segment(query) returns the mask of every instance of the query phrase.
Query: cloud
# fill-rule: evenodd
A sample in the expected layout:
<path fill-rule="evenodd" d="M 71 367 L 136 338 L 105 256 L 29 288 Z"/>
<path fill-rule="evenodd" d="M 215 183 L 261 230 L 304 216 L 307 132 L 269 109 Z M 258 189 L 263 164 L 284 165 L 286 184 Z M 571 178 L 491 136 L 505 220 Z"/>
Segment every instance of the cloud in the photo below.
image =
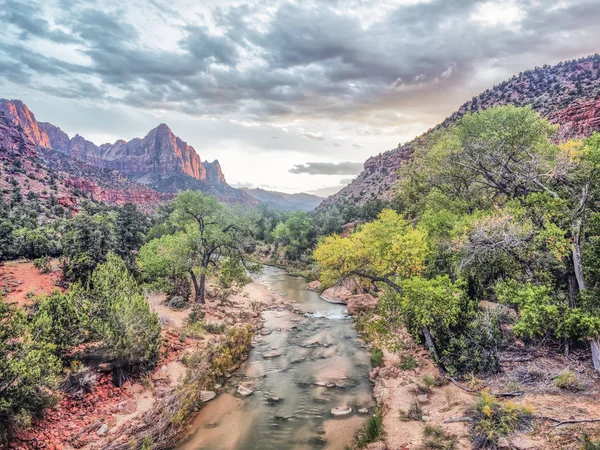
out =
<path fill-rule="evenodd" d="M 351 162 L 332 163 L 324 162 L 307 162 L 309 163 L 296 165 L 287 171 L 291 173 L 296 174 L 323 175 L 357 175 L 363 170 L 363 163 Z"/>
<path fill-rule="evenodd" d="M 265 3 L 249 2 L 241 5 L 230 2 L 203 12 L 199 19 L 176 0 L 162 11 L 157 0 L 147 9 L 134 0 L 131 5 L 107 7 L 98 0 L 69 3 L 69 8 L 51 2 L 40 4 L 7 0 L 0 15 L 0 23 L 15 39 L 4 39 L 0 54 L 0 66 L 13 59 L 20 65 L 21 83 L 31 88 L 44 89 L 38 77 L 53 76 L 66 86 L 64 96 L 72 99 L 74 90 L 91 100 L 103 98 L 145 109 L 175 110 L 191 114 L 220 114 L 241 113 L 258 120 L 272 120 L 277 117 L 319 117 L 360 119 L 367 112 L 414 104 L 415 95 L 447 93 L 450 88 L 465 84 L 467 78 L 487 64 L 530 62 L 533 54 L 539 63 L 590 51 L 600 37 L 600 11 L 595 0 L 579 0 L 550 6 L 531 0 L 514 1 L 499 14 L 494 2 L 474 0 L 412 2 L 402 3 L 387 1 L 373 5 L 355 0 L 296 3 L 272 0 Z M 77 53 L 86 57 L 86 62 L 70 65 L 66 59 L 49 58 L 33 38 L 57 45 L 77 44 Z M 148 17 L 171 33 L 172 46 L 149 45 L 157 36 L 141 21 Z M 14 71 L 4 69 L 6 79 L 18 79 Z M 81 82 L 91 83 L 99 89 L 81 89 Z M 321 136 L 304 134 L 307 138 L 321 140 Z M 52 94 L 61 97 L 59 89 Z"/>
<path fill-rule="evenodd" d="M 306 138 L 319 141 L 323 141 L 325 139 L 322 133 L 323 132 L 304 132 L 303 134 Z"/>

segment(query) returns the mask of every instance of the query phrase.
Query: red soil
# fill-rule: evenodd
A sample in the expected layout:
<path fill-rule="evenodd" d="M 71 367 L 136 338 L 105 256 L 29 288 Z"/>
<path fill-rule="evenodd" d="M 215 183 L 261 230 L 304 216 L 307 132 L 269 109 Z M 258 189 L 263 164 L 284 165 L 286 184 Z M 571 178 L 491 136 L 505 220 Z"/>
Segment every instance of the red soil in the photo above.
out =
<path fill-rule="evenodd" d="M 4 291 L 3 296 L 6 303 L 16 303 L 20 306 L 24 306 L 32 301 L 34 296 L 50 293 L 56 289 L 59 289 L 56 283 L 61 279 L 62 273 L 56 261 L 52 261 L 52 268 L 50 273 L 42 274 L 34 266 L 32 262 L 21 260 L 19 261 L 11 261 L 0 265 L 0 290 Z M 27 293 L 33 293 L 34 295 L 27 298 Z"/>

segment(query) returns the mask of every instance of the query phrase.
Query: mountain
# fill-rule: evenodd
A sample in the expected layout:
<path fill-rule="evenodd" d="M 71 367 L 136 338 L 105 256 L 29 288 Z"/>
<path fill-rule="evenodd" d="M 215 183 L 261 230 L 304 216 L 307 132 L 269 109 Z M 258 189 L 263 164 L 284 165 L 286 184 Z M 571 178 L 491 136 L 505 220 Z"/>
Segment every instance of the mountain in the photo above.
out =
<path fill-rule="evenodd" d="M 143 138 L 135 138 L 129 141 L 119 140 L 112 144 L 108 143 L 99 146 L 79 135 L 71 138 L 57 126 L 47 122 L 37 122 L 33 114 L 24 103 L 18 100 L 0 100 L 0 114 L 10 119 L 38 149 L 51 149 L 64 155 L 71 160 L 76 160 L 86 165 L 111 171 L 117 171 L 132 180 L 147 186 L 158 192 L 172 194 L 184 189 L 194 189 L 212 195 L 227 203 L 253 204 L 258 203 L 255 199 L 242 191 L 228 186 L 218 161 L 210 162 L 201 160 L 195 149 L 174 134 L 166 124 L 161 124 L 152 130 Z"/>
<path fill-rule="evenodd" d="M 562 62 L 554 66 L 545 65 L 519 74 L 504 82 L 489 89 L 462 105 L 459 109 L 437 126 L 411 141 L 394 149 L 370 158 L 364 163 L 364 169 L 355 180 L 336 194 L 325 199 L 318 208 L 324 208 L 334 205 L 362 205 L 370 200 L 379 199 L 386 201 L 392 200 L 394 196 L 393 188 L 398 179 L 397 170 L 412 154 L 415 146 L 425 144 L 432 133 L 441 128 L 450 126 L 467 113 L 485 109 L 498 105 L 508 105 L 524 106 L 529 105 L 553 123 L 560 125 L 557 137 L 561 139 L 589 136 L 592 132 L 600 130 L 600 55 L 596 55 L 566 62 Z"/>
<path fill-rule="evenodd" d="M 0 103 L 0 192 L 4 195 L 19 191 L 24 197 L 32 193 L 42 199 L 54 197 L 61 206 L 75 210 L 80 201 L 87 198 L 113 204 L 121 204 L 134 201 L 142 210 L 151 210 L 172 196 L 166 194 L 162 194 L 148 187 L 133 181 L 117 171 L 92 166 L 48 148 L 38 146 L 36 142 L 45 142 L 44 134 L 38 132 L 34 126 L 27 128 L 22 127 L 15 118 L 13 106 Z M 21 119 L 32 120 L 32 125 L 36 124 L 33 114 L 27 109 L 20 109 L 25 114 Z"/>
<path fill-rule="evenodd" d="M 303 193 L 288 194 L 279 192 L 260 189 L 251 189 L 245 188 L 244 191 L 254 198 L 266 204 L 274 209 L 282 211 L 304 211 L 308 212 L 314 210 L 323 200 L 323 198 L 315 195 Z"/>

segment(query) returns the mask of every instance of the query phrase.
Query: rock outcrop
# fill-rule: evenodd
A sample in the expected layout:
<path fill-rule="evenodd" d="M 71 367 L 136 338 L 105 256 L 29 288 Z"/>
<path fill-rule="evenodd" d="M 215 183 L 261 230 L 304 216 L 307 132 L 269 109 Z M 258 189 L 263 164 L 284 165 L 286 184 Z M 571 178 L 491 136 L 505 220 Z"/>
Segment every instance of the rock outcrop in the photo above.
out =
<path fill-rule="evenodd" d="M 355 180 L 339 192 L 323 201 L 319 208 L 326 208 L 335 205 L 362 205 L 376 199 L 387 201 L 392 200 L 394 196 L 393 188 L 398 180 L 397 172 L 401 165 L 410 158 L 416 146 L 425 144 L 434 131 L 450 126 L 467 113 L 485 109 L 498 105 L 530 106 L 553 123 L 560 125 L 557 135 L 558 140 L 589 136 L 593 131 L 600 131 L 600 55 L 594 55 L 586 58 L 560 63 L 554 66 L 543 66 L 522 73 L 485 91 L 464 104 L 442 123 L 410 142 L 391 150 L 368 159 L 364 165 L 364 169 Z"/>
<path fill-rule="evenodd" d="M 49 147 L 50 145 L 49 139 L 44 130 L 39 127 L 34 115 L 24 103 L 18 100 L 8 101 L 10 100 L 0 99 L 0 114 L 9 119 L 12 124 L 21 129 L 25 135 L 34 145 L 44 147 Z"/>

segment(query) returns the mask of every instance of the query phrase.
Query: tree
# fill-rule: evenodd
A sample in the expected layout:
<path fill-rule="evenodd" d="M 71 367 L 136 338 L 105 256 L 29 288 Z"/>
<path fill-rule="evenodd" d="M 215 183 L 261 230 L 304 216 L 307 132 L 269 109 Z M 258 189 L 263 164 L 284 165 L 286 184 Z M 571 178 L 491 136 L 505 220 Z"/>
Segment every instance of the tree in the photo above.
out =
<path fill-rule="evenodd" d="M 117 243 L 114 215 L 100 210 L 96 206 L 89 204 L 88 209 L 81 212 L 71 220 L 66 221 L 61 238 L 63 253 L 64 276 L 69 282 L 81 281 L 85 284 L 89 276 L 97 265 L 104 262 L 109 252 L 114 251 Z"/>
<path fill-rule="evenodd" d="M 273 231 L 273 238 L 284 246 L 285 255 L 287 259 L 295 260 L 299 260 L 305 252 L 313 248 L 316 241 L 316 234 L 312 222 L 311 217 L 305 212 L 298 211 L 291 214 L 287 221 L 278 224 Z"/>
<path fill-rule="evenodd" d="M 23 313 L 15 307 L 9 306 L 0 299 L 0 444 L 5 444 L 12 431 L 16 428 L 27 425 L 31 416 L 39 416 L 45 407 L 52 405 L 55 400 L 51 390 L 56 386 L 57 378 L 61 370 L 60 360 L 54 355 L 55 345 L 43 341 L 30 331 Z"/>
<path fill-rule="evenodd" d="M 85 319 L 76 308 L 72 298 L 72 293 L 64 294 L 57 290 L 42 300 L 37 309 L 31 323 L 32 333 L 40 339 L 55 346 L 55 352 L 57 356 L 62 356 L 83 340 L 85 327 Z"/>
<path fill-rule="evenodd" d="M 88 287 L 84 290 L 80 284 L 72 287 L 79 310 L 89 318 L 92 336 L 102 340 L 107 349 L 109 357 L 113 359 L 115 367 L 113 374 L 113 381 L 119 387 L 125 379 L 125 372 L 143 370 L 153 367 L 158 357 L 161 343 L 160 326 L 157 314 L 152 312 L 142 290 L 128 270 L 123 260 L 116 255 L 109 253 L 105 262 L 97 266 L 90 278 Z"/>
<path fill-rule="evenodd" d="M 438 354 L 431 330 L 431 326 L 449 327 L 457 320 L 459 312 L 457 297 L 457 290 L 447 277 L 437 277 L 433 279 L 420 278 L 425 269 L 424 263 L 429 251 L 426 234 L 413 226 L 393 210 L 388 209 L 381 212 L 377 220 L 359 227 L 357 231 L 348 237 L 333 235 L 322 240 L 314 251 L 314 256 L 321 273 L 321 280 L 328 286 L 350 276 L 356 276 L 375 284 L 382 283 L 391 289 L 393 295 L 400 299 L 401 308 L 410 330 L 418 336 L 422 335 L 433 355 L 438 361 Z"/>
<path fill-rule="evenodd" d="M 143 212 L 139 211 L 135 205 L 128 202 L 118 209 L 115 224 L 115 228 L 117 240 L 116 253 L 123 259 L 130 270 L 135 270 L 135 259 L 136 253 L 144 243 L 144 236 L 148 228 L 146 216 Z"/>
<path fill-rule="evenodd" d="M 211 269 L 218 270 L 225 258 L 252 270 L 258 270 L 257 265 L 247 263 L 245 259 L 245 248 L 249 245 L 254 229 L 254 217 L 240 212 L 236 214 L 228 207 L 219 202 L 215 197 L 205 195 L 198 191 L 186 191 L 178 194 L 173 201 L 173 210 L 169 220 L 181 230 L 172 235 L 166 235 L 145 245 L 140 252 L 140 265 L 146 276 L 155 277 L 162 275 L 172 276 L 186 272 L 190 275 L 195 289 L 196 298 L 201 304 L 205 304 L 206 277 Z"/>

